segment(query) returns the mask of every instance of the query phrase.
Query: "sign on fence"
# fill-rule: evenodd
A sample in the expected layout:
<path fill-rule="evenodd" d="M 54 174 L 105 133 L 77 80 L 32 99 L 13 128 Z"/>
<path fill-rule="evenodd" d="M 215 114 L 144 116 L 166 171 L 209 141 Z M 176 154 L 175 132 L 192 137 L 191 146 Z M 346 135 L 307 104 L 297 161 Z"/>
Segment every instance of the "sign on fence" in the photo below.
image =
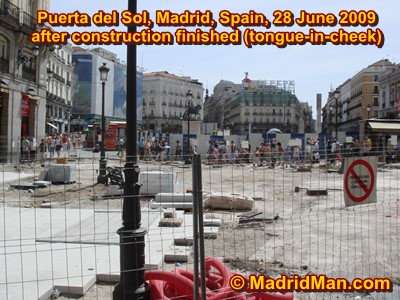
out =
<path fill-rule="evenodd" d="M 350 157 L 345 159 L 344 164 L 345 175 L 344 178 L 344 197 L 346 206 L 350 206 L 363 204 L 376 203 L 376 179 L 377 157 L 373 156 L 369 156 L 364 158 L 358 158 Z"/>

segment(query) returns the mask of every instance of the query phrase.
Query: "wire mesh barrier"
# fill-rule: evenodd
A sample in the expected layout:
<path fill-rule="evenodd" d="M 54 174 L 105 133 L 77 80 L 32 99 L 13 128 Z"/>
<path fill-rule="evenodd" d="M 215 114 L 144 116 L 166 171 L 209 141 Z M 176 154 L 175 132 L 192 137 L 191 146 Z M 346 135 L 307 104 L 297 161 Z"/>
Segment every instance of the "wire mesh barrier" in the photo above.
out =
<path fill-rule="evenodd" d="M 137 160 L 140 194 L 132 201 L 138 201 L 140 224 L 144 234 L 144 241 L 136 240 L 125 242 L 133 244 L 134 252 L 120 253 L 123 233 L 117 231 L 123 226 L 124 199 L 128 199 L 124 177 L 126 158 L 107 151 L 107 184 L 96 183 L 99 172 L 99 154 L 82 151 L 61 161 L 54 159 L 26 164 L 5 164 L 1 165 L 0 250 L 0 299 L 33 299 L 66 298 L 111 299 L 121 274 L 120 265 L 128 257 L 138 263 L 144 258 L 144 269 L 134 273 L 148 283 L 152 299 L 294 299 L 354 299 L 359 296 L 374 299 L 399 299 L 400 269 L 400 193 L 399 178 L 400 164 L 395 159 L 388 160 L 380 155 L 329 154 L 326 159 L 313 159 L 286 157 L 277 160 L 250 155 L 245 157 L 215 156 L 202 155 L 198 165 L 185 164 L 183 157 L 168 156 L 159 161 L 151 157 L 145 160 Z M 346 279 L 350 285 L 356 279 L 390 279 L 392 293 L 380 293 L 378 285 L 358 287 L 339 288 L 331 281 L 320 281 L 325 278 Z M 276 281 L 273 286 L 269 279 L 292 278 L 299 280 L 313 275 L 320 275 L 306 284 Z M 193 176 L 202 178 L 194 181 Z"/>

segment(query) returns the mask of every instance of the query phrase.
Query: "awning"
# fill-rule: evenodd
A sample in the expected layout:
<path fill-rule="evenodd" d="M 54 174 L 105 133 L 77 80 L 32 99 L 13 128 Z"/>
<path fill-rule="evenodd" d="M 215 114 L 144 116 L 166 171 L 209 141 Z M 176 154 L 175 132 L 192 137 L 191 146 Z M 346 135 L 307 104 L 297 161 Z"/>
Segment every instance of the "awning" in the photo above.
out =
<path fill-rule="evenodd" d="M 27 95 L 30 100 L 32 100 L 36 101 L 40 100 L 40 97 L 31 95 Z"/>
<path fill-rule="evenodd" d="M 23 96 L 25 96 L 31 100 L 37 101 L 41 99 L 40 98 L 39 96 L 32 95 L 25 93 L 23 93 Z"/>
<path fill-rule="evenodd" d="M 51 123 L 48 123 L 46 124 L 52 127 L 58 131 L 58 127 Z"/>
<path fill-rule="evenodd" d="M 380 122 L 376 121 L 378 122 L 368 122 L 367 124 L 367 128 L 373 132 L 381 132 L 396 133 L 400 133 L 400 122 L 391 121 L 389 122 Z"/>

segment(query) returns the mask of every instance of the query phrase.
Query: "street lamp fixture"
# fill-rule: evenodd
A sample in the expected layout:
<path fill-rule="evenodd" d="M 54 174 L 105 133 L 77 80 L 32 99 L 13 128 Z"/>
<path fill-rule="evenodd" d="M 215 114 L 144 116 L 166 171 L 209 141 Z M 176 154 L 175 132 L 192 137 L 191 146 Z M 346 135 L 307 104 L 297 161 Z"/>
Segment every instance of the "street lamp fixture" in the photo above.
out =
<path fill-rule="evenodd" d="M 334 96 L 333 94 L 335 101 L 335 137 L 337 140 L 338 126 L 338 100 L 340 95 L 340 91 L 338 89 L 334 91 Z M 333 109 L 332 105 L 330 108 L 331 112 Z"/>
<path fill-rule="evenodd" d="M 102 63 L 104 64 L 99 68 L 100 74 L 100 80 L 102 83 L 102 106 L 101 129 L 101 136 L 100 153 L 99 170 L 99 174 L 97 179 L 97 183 L 101 183 L 106 184 L 108 181 L 106 174 L 106 164 L 107 162 L 105 156 L 104 131 L 105 133 L 105 84 L 107 80 L 108 73 L 110 69 L 106 67 L 106 63 Z"/>
<path fill-rule="evenodd" d="M 32 54 L 34 58 L 30 57 L 26 55 L 20 50 L 18 50 L 18 54 L 17 58 L 18 68 L 21 64 L 24 65 L 25 65 L 29 63 L 29 62 L 34 60 L 39 54 L 39 48 L 36 44 L 32 49 Z"/>
<path fill-rule="evenodd" d="M 371 106 L 369 103 L 367 106 L 367 110 L 368 120 L 370 117 Z"/>
<path fill-rule="evenodd" d="M 67 127 L 67 131 L 70 135 L 71 125 L 70 127 L 71 118 L 72 112 L 71 114 L 71 109 L 67 109 L 67 123 L 68 121 Z"/>
<path fill-rule="evenodd" d="M 39 48 L 36 44 L 32 49 L 32 53 L 36 58 L 39 54 Z"/>
<path fill-rule="evenodd" d="M 193 105 L 192 100 L 193 95 L 192 94 L 190 90 L 188 90 L 188 91 L 186 94 L 187 100 L 186 104 L 187 109 L 186 112 L 188 124 L 187 133 L 187 150 L 185 158 L 185 164 L 191 164 L 190 141 L 190 110 Z"/>

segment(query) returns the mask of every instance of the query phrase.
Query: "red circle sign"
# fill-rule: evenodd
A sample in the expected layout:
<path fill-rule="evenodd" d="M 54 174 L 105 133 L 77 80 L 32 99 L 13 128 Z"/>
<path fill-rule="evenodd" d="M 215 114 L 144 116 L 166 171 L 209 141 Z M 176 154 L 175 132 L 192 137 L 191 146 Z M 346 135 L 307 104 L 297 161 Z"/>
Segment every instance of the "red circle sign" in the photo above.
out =
<path fill-rule="evenodd" d="M 351 200 L 358 203 L 363 201 L 368 198 L 371 194 L 373 190 L 375 182 L 374 172 L 373 169 L 369 163 L 363 160 L 355 160 L 348 168 L 347 172 L 346 173 L 344 183 L 346 192 Z M 365 167 L 368 171 L 371 179 L 370 181 L 370 185 L 368 188 L 356 173 L 354 169 L 357 165 L 361 165 Z M 366 193 L 362 196 L 358 197 L 352 194 L 350 189 L 349 186 L 348 181 L 350 174 L 351 174 L 354 179 L 359 185 L 362 190 Z"/>

